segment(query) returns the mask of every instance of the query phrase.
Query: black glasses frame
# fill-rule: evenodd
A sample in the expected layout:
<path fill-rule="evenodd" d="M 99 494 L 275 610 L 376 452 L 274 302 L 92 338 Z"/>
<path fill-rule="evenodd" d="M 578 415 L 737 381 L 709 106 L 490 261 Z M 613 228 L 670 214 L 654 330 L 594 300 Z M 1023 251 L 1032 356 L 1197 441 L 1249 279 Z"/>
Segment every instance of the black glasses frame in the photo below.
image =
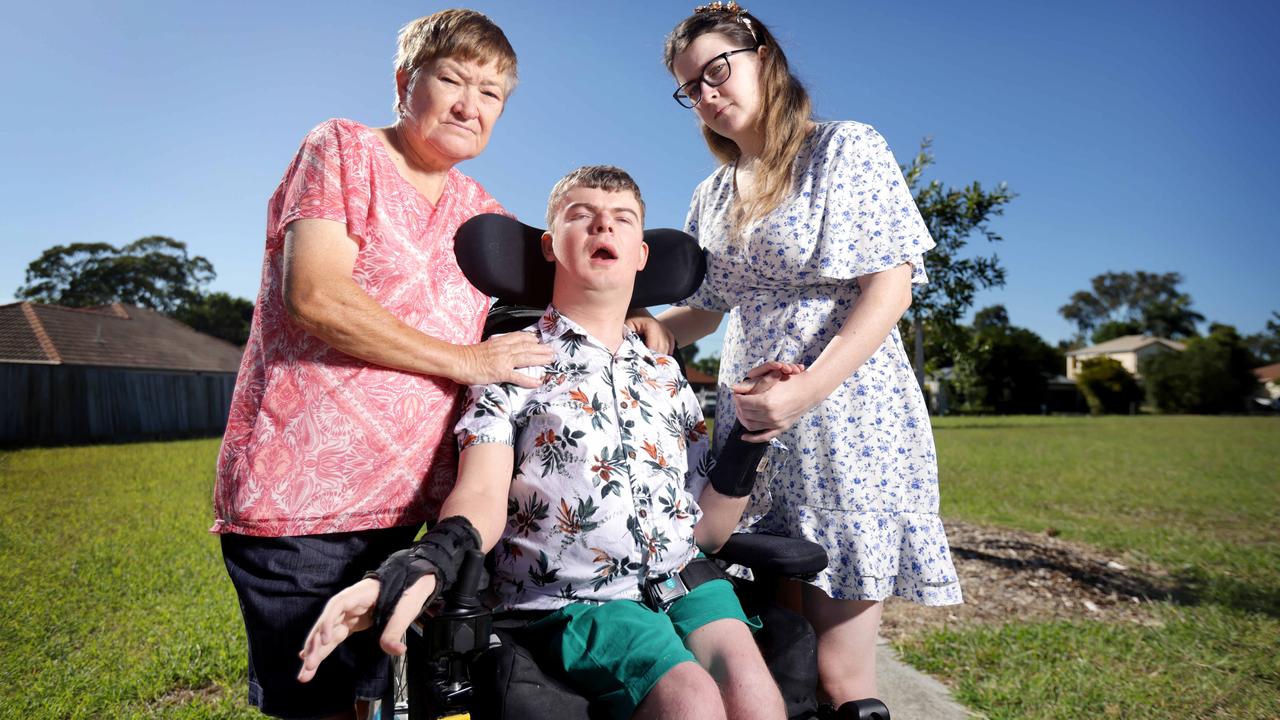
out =
<path fill-rule="evenodd" d="M 699 91 L 697 100 L 693 100 L 685 89 L 699 86 L 704 83 L 709 87 L 717 87 L 725 83 L 732 75 L 732 65 L 729 61 L 729 57 L 740 53 L 757 51 L 760 45 L 751 47 L 738 49 L 724 52 L 711 58 L 702 68 L 698 77 L 679 86 L 672 94 L 673 99 L 682 107 L 689 109 L 696 107 L 701 101 L 703 95 Z M 727 72 L 724 78 L 718 82 L 713 82 L 705 77 L 707 70 L 719 60 L 725 60 Z M 693 104 L 686 104 L 685 100 L 689 100 Z"/>

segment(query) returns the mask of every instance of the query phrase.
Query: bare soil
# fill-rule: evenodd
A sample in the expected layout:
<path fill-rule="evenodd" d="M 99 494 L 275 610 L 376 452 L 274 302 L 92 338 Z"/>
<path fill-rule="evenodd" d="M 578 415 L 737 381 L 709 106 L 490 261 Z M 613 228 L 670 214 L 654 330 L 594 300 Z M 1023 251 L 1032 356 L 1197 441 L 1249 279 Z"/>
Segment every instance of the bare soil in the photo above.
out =
<path fill-rule="evenodd" d="M 1152 601 L 1168 598 L 1175 587 L 1164 570 L 1106 553 L 1089 545 L 1058 539 L 1053 529 L 1039 534 L 948 520 L 945 526 L 966 601 L 961 606 L 929 607 L 895 598 L 885 604 L 880 634 L 891 641 L 946 627 L 960 627 L 983 623 L 997 624 L 1012 621 L 1078 620 L 1083 619 L 1159 626 L 1161 622 L 1151 608 Z"/>

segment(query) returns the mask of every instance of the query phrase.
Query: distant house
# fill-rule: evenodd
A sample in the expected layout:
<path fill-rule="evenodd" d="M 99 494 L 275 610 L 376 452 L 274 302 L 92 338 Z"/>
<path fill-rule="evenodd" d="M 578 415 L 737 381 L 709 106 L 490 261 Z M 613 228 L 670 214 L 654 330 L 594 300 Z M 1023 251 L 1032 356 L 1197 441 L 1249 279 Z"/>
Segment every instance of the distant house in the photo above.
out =
<path fill-rule="evenodd" d="M 0 438 L 0 445 L 62 444 L 219 434 L 224 430 L 242 350 L 237 346 L 197 331 L 156 311 L 120 303 L 89 309 L 21 302 L 0 306 Z"/>
<path fill-rule="evenodd" d="M 1280 408 L 1280 363 L 1254 368 L 1252 371 L 1260 384 L 1255 397 L 1268 403 L 1274 408 Z"/>
<path fill-rule="evenodd" d="M 1181 352 L 1186 346 L 1179 342 L 1162 338 L 1140 335 L 1130 335 L 1120 337 L 1092 346 L 1066 352 L 1066 377 L 1074 381 L 1082 361 L 1104 357 L 1108 357 L 1117 361 L 1131 374 L 1137 378 L 1141 377 L 1139 369 L 1142 360 L 1153 355 L 1172 351 Z"/>
<path fill-rule="evenodd" d="M 692 366 L 686 366 L 686 378 L 697 395 L 705 416 L 714 418 L 717 406 L 717 379 Z"/>

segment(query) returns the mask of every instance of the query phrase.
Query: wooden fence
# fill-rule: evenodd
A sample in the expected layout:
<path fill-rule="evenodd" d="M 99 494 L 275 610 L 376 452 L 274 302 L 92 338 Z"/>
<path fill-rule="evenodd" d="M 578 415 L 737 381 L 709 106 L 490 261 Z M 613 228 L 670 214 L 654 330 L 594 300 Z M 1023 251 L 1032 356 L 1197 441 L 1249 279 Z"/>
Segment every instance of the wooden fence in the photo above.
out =
<path fill-rule="evenodd" d="M 205 373 L 80 366 L 0 363 L 0 444 L 8 446 L 86 443 L 217 435 L 224 431 L 235 380 L 234 373 Z"/>

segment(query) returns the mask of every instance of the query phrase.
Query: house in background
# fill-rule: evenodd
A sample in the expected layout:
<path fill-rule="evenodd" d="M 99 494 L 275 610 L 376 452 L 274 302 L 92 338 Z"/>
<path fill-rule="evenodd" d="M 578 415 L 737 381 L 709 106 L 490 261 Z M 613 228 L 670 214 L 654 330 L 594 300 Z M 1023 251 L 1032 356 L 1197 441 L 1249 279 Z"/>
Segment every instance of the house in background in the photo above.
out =
<path fill-rule="evenodd" d="M 1280 362 L 1256 368 L 1252 370 L 1259 383 L 1255 398 L 1260 404 L 1273 409 L 1280 409 Z"/>
<path fill-rule="evenodd" d="M 1129 335 L 1120 337 L 1092 346 L 1066 352 L 1066 377 L 1074 382 L 1082 361 L 1104 357 L 1108 357 L 1117 361 L 1135 378 L 1140 378 L 1141 374 L 1139 370 L 1142 360 L 1156 354 L 1168 352 L 1182 352 L 1186 346 L 1179 342 L 1162 338 L 1142 335 Z"/>
<path fill-rule="evenodd" d="M 221 434 L 224 430 L 242 350 L 231 343 L 199 332 L 156 311 L 120 303 L 89 309 L 21 302 L 0 306 L 0 445 L 65 444 Z"/>
<path fill-rule="evenodd" d="M 686 379 L 697 395 L 705 417 L 714 419 L 717 407 L 717 379 L 690 365 L 685 368 Z"/>

